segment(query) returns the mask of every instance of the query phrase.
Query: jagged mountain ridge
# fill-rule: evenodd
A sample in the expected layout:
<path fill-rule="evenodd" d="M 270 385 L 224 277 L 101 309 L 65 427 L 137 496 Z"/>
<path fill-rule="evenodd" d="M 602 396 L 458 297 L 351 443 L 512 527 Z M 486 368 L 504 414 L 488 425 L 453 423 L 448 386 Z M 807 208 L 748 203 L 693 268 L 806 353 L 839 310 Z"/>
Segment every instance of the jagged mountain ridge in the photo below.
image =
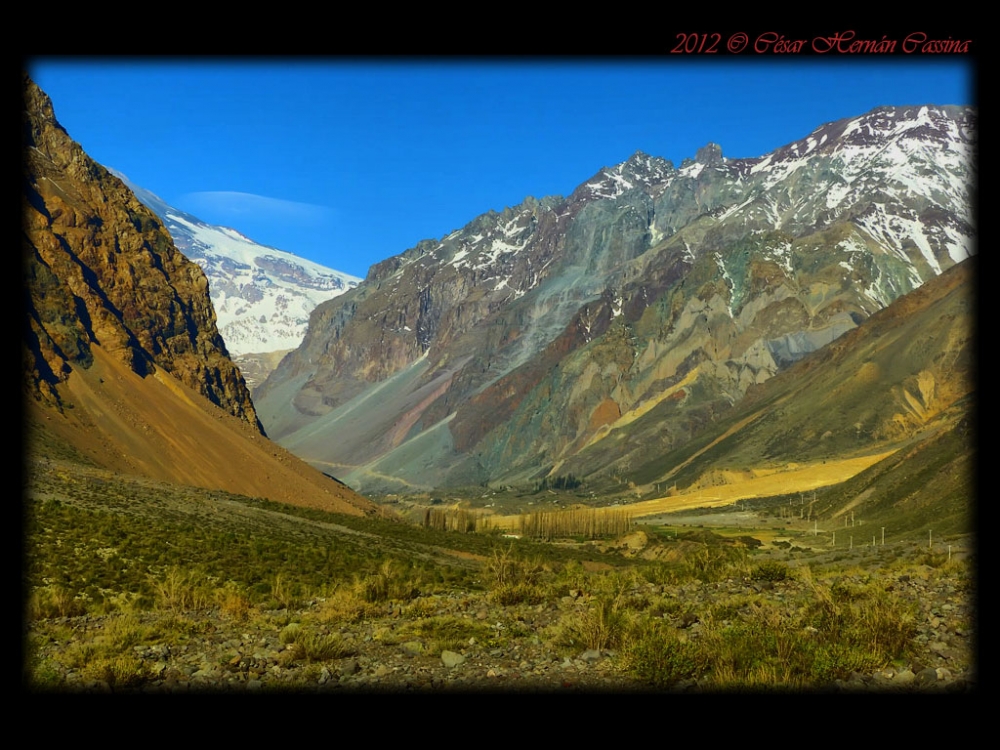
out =
<path fill-rule="evenodd" d="M 373 266 L 359 288 L 315 310 L 303 346 L 285 361 L 259 391 L 257 402 L 268 429 L 285 445 L 318 465 L 332 466 L 356 486 L 409 489 L 484 481 L 518 481 L 557 471 L 595 441 L 623 442 L 641 416 L 670 414 L 656 438 L 656 451 L 680 445 L 746 391 L 973 252 L 975 111 L 967 107 L 888 108 L 821 126 L 804 138 L 757 159 L 726 159 L 713 143 L 676 168 L 668 161 L 640 153 L 586 181 L 566 199 L 551 197 L 480 216 L 465 227 Z M 622 444 L 585 473 L 607 471 L 633 449 Z"/>
<path fill-rule="evenodd" d="M 204 272 L 180 253 L 156 216 L 117 178 L 91 159 L 57 122 L 50 99 L 25 75 L 23 81 L 22 146 L 24 153 L 22 188 L 25 323 L 22 344 L 22 384 L 27 403 L 25 432 L 31 461 L 59 461 L 62 472 L 82 463 L 161 482 L 212 489 L 354 514 L 373 511 L 373 504 L 266 440 L 241 374 L 230 359 L 217 327 Z"/>
<path fill-rule="evenodd" d="M 172 207 L 152 192 L 134 184 L 122 173 L 109 168 L 110 172 L 121 179 L 146 206 L 153 210 L 169 231 L 178 249 L 202 268 L 210 281 L 210 291 L 217 315 L 219 329 L 230 353 L 235 357 L 295 349 L 304 337 L 309 314 L 317 305 L 356 286 L 362 279 L 326 267 L 282 250 L 260 244 L 231 228 L 209 224 L 191 214 Z"/>

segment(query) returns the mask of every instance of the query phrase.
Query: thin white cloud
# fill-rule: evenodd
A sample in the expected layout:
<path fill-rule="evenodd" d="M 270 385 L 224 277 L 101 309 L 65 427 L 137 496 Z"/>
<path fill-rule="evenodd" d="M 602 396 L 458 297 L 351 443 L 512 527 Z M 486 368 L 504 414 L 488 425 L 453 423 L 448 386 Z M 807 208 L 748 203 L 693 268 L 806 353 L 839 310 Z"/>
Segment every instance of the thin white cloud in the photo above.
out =
<path fill-rule="evenodd" d="M 178 201 L 184 209 L 196 215 L 200 211 L 224 216 L 233 221 L 248 219 L 256 221 L 293 221 L 297 223 L 322 223 L 335 218 L 335 211 L 330 208 L 313 204 L 285 200 L 236 191 L 206 191 L 185 194 Z"/>

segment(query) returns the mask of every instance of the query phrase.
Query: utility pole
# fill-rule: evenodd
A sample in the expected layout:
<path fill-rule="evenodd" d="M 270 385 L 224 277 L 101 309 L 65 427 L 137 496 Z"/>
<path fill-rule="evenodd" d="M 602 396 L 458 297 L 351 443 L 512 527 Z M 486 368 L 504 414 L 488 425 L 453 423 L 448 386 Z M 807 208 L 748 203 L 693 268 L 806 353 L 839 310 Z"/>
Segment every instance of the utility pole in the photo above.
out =
<path fill-rule="evenodd" d="M 884 547 L 885 541 L 885 527 L 881 527 L 882 540 L 881 541 L 881 542 Z"/>

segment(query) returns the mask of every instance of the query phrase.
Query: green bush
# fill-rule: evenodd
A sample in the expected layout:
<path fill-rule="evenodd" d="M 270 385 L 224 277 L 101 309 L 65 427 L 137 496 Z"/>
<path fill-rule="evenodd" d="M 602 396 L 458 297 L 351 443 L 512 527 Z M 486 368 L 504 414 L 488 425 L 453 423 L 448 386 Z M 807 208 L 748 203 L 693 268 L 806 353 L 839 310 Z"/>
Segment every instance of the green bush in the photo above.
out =
<path fill-rule="evenodd" d="M 392 560 L 386 560 L 379 571 L 358 580 L 356 584 L 356 589 L 361 598 L 370 603 L 412 599 L 419 595 L 420 591 L 416 581 L 407 574 L 399 563 Z"/>
<path fill-rule="evenodd" d="M 681 680 L 696 678 L 708 667 L 708 656 L 693 642 L 680 640 L 675 631 L 661 625 L 649 624 L 641 630 L 634 639 L 625 656 L 625 665 L 628 672 L 638 679 L 647 684 L 658 687 L 668 687 Z"/>
<path fill-rule="evenodd" d="M 768 560 L 754 566 L 751 571 L 751 579 L 757 581 L 763 581 L 778 582 L 792 579 L 793 575 L 789 566 L 784 562 Z"/>

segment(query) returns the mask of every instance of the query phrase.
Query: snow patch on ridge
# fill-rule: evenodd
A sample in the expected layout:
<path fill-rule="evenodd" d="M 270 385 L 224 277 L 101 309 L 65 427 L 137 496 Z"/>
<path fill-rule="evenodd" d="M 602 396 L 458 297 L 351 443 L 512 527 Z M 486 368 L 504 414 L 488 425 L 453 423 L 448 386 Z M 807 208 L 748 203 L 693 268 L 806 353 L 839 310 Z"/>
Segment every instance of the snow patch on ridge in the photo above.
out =
<path fill-rule="evenodd" d="M 791 260 L 792 254 L 792 245 L 790 241 L 785 241 L 769 246 L 765 249 L 765 255 L 778 262 L 790 277 L 793 272 Z"/>
<path fill-rule="evenodd" d="M 900 215 L 899 212 L 888 212 L 883 204 L 875 203 L 869 213 L 856 219 L 856 223 L 893 252 L 910 267 L 912 277 L 920 278 L 904 249 L 904 241 L 908 240 L 915 245 L 936 275 L 941 273 L 940 265 L 935 257 L 919 220 Z M 923 282 L 918 280 L 917 286 Z"/>
<path fill-rule="evenodd" d="M 840 266 L 851 272 L 855 272 L 855 255 L 869 255 L 870 253 L 867 247 L 860 239 L 852 235 L 838 242 L 836 247 L 842 250 L 848 254 L 848 260 L 839 262 Z"/>
<path fill-rule="evenodd" d="M 735 301 L 735 283 L 725 266 L 720 253 L 716 252 L 713 255 L 717 265 L 721 272 L 723 277 L 730 289 L 730 301 L 726 308 L 731 318 L 734 317 L 732 307 Z"/>
<path fill-rule="evenodd" d="M 950 226 L 944 226 L 943 231 L 947 238 L 945 242 L 949 255 L 953 262 L 957 263 L 971 256 L 973 252 L 971 245 L 971 238 L 960 233 Z"/>

